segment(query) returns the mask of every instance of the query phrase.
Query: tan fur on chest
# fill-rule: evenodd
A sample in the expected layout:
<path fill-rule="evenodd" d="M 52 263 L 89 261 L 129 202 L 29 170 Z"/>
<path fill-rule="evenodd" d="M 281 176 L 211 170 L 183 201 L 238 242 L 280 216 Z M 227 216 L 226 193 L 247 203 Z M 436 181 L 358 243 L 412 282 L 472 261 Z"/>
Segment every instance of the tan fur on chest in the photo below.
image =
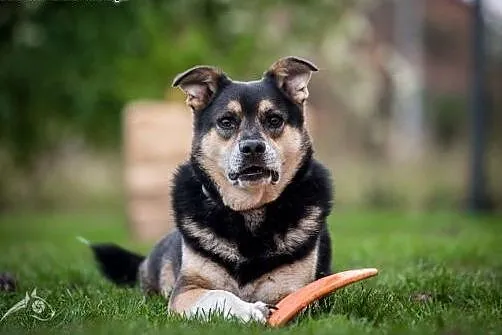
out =
<path fill-rule="evenodd" d="M 185 244 L 183 246 L 183 258 L 182 267 L 180 275 L 185 278 L 195 278 L 204 279 L 198 281 L 204 283 L 204 289 L 217 290 L 225 290 L 233 293 L 243 300 L 252 302 L 257 301 L 261 301 L 272 304 L 276 303 L 285 296 L 315 280 L 316 267 L 317 263 L 317 246 L 304 258 L 292 264 L 285 265 L 263 275 L 257 279 L 241 287 L 234 278 L 220 265 L 200 255 Z"/>

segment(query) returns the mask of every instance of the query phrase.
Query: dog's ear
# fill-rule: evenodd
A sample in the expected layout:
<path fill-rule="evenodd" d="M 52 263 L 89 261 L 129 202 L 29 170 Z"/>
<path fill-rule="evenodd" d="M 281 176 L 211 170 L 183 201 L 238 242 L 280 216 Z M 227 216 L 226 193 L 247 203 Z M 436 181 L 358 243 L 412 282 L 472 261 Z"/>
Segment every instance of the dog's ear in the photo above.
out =
<path fill-rule="evenodd" d="M 186 94 L 186 103 L 192 110 L 197 111 L 204 109 L 212 100 L 226 77 L 220 69 L 210 66 L 197 66 L 177 75 L 173 81 L 172 86 L 175 87 L 180 87 L 182 91 Z"/>
<path fill-rule="evenodd" d="M 282 92 L 294 102 L 298 104 L 303 104 L 308 97 L 309 94 L 307 86 L 310 80 L 312 72 L 318 71 L 318 68 L 312 63 L 304 59 L 297 57 L 290 56 L 282 58 L 277 61 L 265 72 L 265 76 L 271 77 Z"/>

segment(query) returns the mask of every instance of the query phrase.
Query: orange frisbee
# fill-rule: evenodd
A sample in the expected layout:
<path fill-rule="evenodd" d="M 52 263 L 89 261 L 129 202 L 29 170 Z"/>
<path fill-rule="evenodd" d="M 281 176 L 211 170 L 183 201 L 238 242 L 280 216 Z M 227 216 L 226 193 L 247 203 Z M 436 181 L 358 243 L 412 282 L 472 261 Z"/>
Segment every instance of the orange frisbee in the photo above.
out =
<path fill-rule="evenodd" d="M 268 320 L 268 324 L 274 327 L 282 326 L 292 319 L 307 306 L 313 302 L 335 291 L 348 285 L 374 276 L 378 274 L 378 270 L 374 268 L 360 269 L 350 270 L 334 274 L 317 280 L 288 295 L 276 304 L 277 310 L 273 311 Z"/>

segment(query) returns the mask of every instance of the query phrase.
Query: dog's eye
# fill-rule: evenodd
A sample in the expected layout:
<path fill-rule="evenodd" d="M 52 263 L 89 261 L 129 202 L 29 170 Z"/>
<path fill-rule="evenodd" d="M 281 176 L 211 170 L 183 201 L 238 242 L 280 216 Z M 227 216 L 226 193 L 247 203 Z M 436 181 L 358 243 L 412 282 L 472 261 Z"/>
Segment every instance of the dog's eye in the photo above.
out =
<path fill-rule="evenodd" d="M 237 125 L 237 121 L 234 118 L 230 117 L 223 117 L 217 121 L 218 126 L 222 129 L 226 130 L 230 130 L 234 129 Z"/>
<path fill-rule="evenodd" d="M 266 121 L 268 126 L 271 128 L 279 128 L 283 125 L 284 121 L 283 118 L 277 115 L 271 115 L 273 116 L 269 116 Z"/>

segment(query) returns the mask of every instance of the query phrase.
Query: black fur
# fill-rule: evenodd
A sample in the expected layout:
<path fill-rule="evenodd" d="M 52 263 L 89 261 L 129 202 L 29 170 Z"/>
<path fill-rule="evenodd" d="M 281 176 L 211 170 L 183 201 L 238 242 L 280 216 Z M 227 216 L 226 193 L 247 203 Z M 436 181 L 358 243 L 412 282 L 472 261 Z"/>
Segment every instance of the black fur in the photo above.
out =
<path fill-rule="evenodd" d="M 332 274 L 331 265 L 331 257 L 332 253 L 331 246 L 331 241 L 329 233 L 327 229 L 327 225 L 323 223 L 322 229 L 320 235 L 320 242 L 318 251 L 317 270 L 317 279 L 327 276 Z"/>
<path fill-rule="evenodd" d="M 167 255 L 172 255 L 170 262 L 177 277 L 181 267 L 182 243 L 182 238 L 179 231 L 175 230 L 175 231 L 167 235 L 159 241 L 149 255 L 147 264 L 151 282 L 155 284 L 159 283 L 160 273 L 161 270 Z M 161 287 L 155 287 L 155 291 L 160 291 Z"/>
<path fill-rule="evenodd" d="M 285 189 L 277 200 L 265 205 L 266 218 L 258 229 L 251 231 L 245 226 L 243 215 L 225 206 L 217 193 L 213 191 L 209 199 L 202 193 L 202 185 L 212 185 L 210 181 L 201 168 L 196 164 L 186 164 L 181 167 L 176 175 L 173 192 L 173 205 L 175 209 L 177 226 L 190 246 L 205 256 L 222 265 L 243 285 L 251 281 L 281 265 L 292 263 L 303 258 L 314 248 L 318 238 L 320 239 L 320 255 L 318 263 L 317 278 L 330 274 L 331 257 L 329 236 L 326 225 L 326 218 L 330 211 L 332 194 L 331 183 L 328 172 L 317 162 L 308 155 L 294 179 Z M 307 239 L 292 252 L 276 253 L 276 245 L 273 239 L 275 235 L 285 234 L 288 229 L 295 227 L 302 218 L 306 216 L 306 209 L 311 206 L 323 208 L 317 232 Z M 202 228 L 209 228 L 215 236 L 233 242 L 238 245 L 238 251 L 243 257 L 242 262 L 233 262 L 221 256 L 214 250 L 205 250 L 201 245 L 198 239 L 192 235 L 184 228 L 182 217 L 189 217 Z"/>
<path fill-rule="evenodd" d="M 116 284 L 126 286 L 133 286 L 137 281 L 138 273 L 138 269 L 141 263 L 144 259 L 144 257 L 126 250 L 114 244 L 94 244 L 90 246 L 97 262 L 103 275 Z"/>

